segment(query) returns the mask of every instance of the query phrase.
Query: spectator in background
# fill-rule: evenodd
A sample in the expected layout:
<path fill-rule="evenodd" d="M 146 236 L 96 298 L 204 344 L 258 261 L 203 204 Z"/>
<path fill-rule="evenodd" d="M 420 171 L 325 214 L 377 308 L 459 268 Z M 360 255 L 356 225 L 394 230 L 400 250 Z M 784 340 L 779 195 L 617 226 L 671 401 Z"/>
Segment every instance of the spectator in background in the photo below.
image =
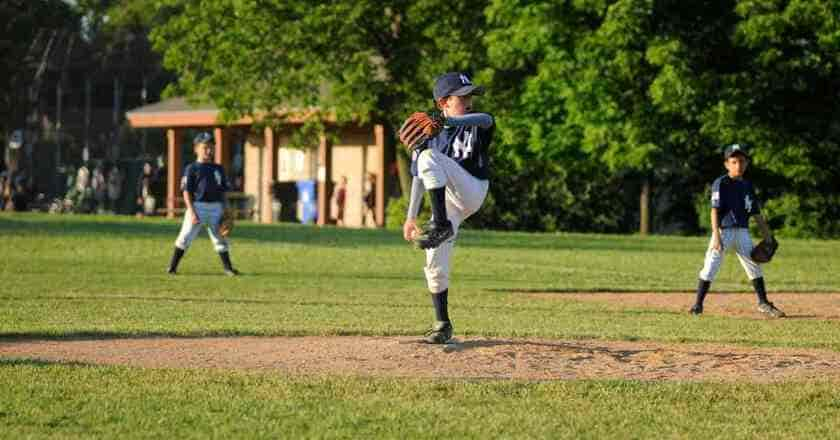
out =
<path fill-rule="evenodd" d="M 19 212 L 28 210 L 28 204 L 30 200 L 30 197 L 26 173 L 24 169 L 18 169 L 9 176 L 10 200 L 13 206 L 14 210 Z"/>
<path fill-rule="evenodd" d="M 154 194 L 154 189 L 156 177 L 153 166 L 150 162 L 145 162 L 143 166 L 143 171 L 139 177 L 137 183 L 137 216 L 141 217 L 147 215 L 154 215 L 156 208 L 156 198 Z"/>
<path fill-rule="evenodd" d="M 345 223 L 344 220 L 346 197 L 347 184 L 348 180 L 346 176 L 342 176 L 338 187 L 335 194 L 335 198 L 337 210 L 336 217 L 335 216 L 337 226 L 344 226 Z"/>
<path fill-rule="evenodd" d="M 166 188 L 165 183 L 167 179 L 167 168 L 163 156 L 158 156 L 155 163 L 152 164 L 153 172 L 152 194 L 157 200 L 166 201 Z"/>
<path fill-rule="evenodd" d="M 122 189 L 124 178 L 118 166 L 114 164 L 109 171 L 107 177 L 107 186 L 108 210 L 112 213 L 118 212 L 118 204 L 122 194 Z"/>
<path fill-rule="evenodd" d="M 67 204 L 68 208 L 74 212 L 81 213 L 89 213 L 93 211 L 94 200 L 93 191 L 91 187 L 91 174 L 87 166 L 83 165 L 78 168 L 73 188 L 66 193 Z"/>
<path fill-rule="evenodd" d="M 375 206 L 376 198 L 376 174 L 368 172 L 364 184 L 363 209 L 363 220 L 362 218 L 363 225 L 370 226 L 376 226 Z"/>
<path fill-rule="evenodd" d="M 95 204 L 95 211 L 98 213 L 104 213 L 105 209 L 105 205 L 107 198 L 107 192 L 105 172 L 104 167 L 101 162 L 95 166 L 91 176 L 91 186 L 93 193 Z"/>
<path fill-rule="evenodd" d="M 8 176 L 7 169 L 5 163 L 1 157 L 0 159 L 0 211 L 3 211 L 5 207 L 7 194 L 6 193 L 6 185 L 8 180 Z"/>

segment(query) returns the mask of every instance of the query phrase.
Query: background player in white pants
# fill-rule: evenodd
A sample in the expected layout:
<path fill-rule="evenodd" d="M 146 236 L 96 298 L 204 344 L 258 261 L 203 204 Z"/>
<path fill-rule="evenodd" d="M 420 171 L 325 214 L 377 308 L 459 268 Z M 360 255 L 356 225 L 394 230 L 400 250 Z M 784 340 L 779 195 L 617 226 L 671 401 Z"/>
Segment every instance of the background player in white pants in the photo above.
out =
<path fill-rule="evenodd" d="M 197 160 L 185 168 L 181 184 L 186 210 L 180 232 L 175 241 L 175 247 L 168 271 L 169 274 L 176 274 L 178 265 L 184 254 L 200 231 L 202 226 L 206 227 L 209 236 L 223 264 L 225 274 L 236 277 L 239 273 L 232 265 L 229 254 L 229 241 L 218 233 L 218 229 L 225 206 L 227 202 L 225 193 L 231 189 L 222 167 L 212 162 L 213 146 L 212 134 L 204 132 L 196 136 L 193 143 Z"/>
<path fill-rule="evenodd" d="M 754 217 L 765 240 L 773 240 L 768 226 L 760 212 L 759 204 L 752 183 L 742 177 L 747 167 L 749 158 L 743 147 L 735 143 L 725 149 L 724 155 L 727 174 L 716 179 L 712 184 L 711 209 L 711 223 L 712 235 L 706 255 L 704 265 L 699 274 L 696 302 L 689 312 L 696 315 L 703 314 L 703 302 L 711 284 L 718 272 L 723 261 L 726 250 L 734 248 L 739 259 L 757 294 L 759 311 L 772 317 L 783 317 L 784 313 L 775 307 L 767 298 L 762 268 L 750 258 L 753 246 L 748 227 L 749 218 Z"/>
<path fill-rule="evenodd" d="M 410 203 L 403 229 L 404 239 L 413 241 L 426 250 L 425 276 L 435 310 L 436 321 L 431 330 L 427 332 L 425 341 L 429 343 L 445 343 L 452 337 L 453 329 L 448 313 L 448 290 L 455 236 L 461 223 L 480 208 L 486 197 L 489 186 L 489 146 L 492 139 L 495 125 L 492 116 L 482 113 L 472 113 L 472 96 L 483 94 L 483 88 L 474 85 L 464 73 L 445 73 L 436 79 L 434 91 L 435 102 L 445 117 L 444 129 L 436 136 L 414 151 L 412 159 L 412 169 L 413 179 Z M 429 192 L 432 209 L 432 222 L 421 230 L 416 226 L 416 219 L 424 190 Z"/>

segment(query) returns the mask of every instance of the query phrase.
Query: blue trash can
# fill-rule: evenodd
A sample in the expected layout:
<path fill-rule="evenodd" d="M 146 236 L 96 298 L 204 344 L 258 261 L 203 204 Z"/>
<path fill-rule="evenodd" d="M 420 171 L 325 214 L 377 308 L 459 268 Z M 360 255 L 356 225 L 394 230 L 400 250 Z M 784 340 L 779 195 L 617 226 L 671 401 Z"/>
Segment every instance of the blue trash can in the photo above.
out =
<path fill-rule="evenodd" d="M 317 208 L 316 185 L 315 180 L 303 180 L 295 182 L 298 192 L 298 218 L 302 223 L 306 224 L 314 222 L 317 217 Z"/>

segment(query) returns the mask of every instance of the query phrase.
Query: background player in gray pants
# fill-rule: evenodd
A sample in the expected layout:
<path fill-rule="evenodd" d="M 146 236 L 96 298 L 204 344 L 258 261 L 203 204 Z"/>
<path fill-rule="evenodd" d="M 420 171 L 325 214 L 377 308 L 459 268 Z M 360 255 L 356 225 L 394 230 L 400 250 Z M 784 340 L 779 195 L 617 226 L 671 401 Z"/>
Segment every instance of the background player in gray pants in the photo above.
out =
<path fill-rule="evenodd" d="M 449 278 L 455 238 L 460 224 L 470 216 L 479 210 L 485 199 L 489 188 L 489 146 L 493 136 L 495 124 L 492 115 L 472 112 L 472 96 L 483 94 L 483 88 L 474 85 L 465 74 L 455 72 L 444 74 L 437 78 L 434 90 L 434 100 L 445 116 L 444 129 L 413 152 L 412 167 L 413 180 L 409 207 L 403 229 L 404 239 L 413 241 L 426 250 L 425 276 L 435 310 L 436 322 L 426 335 L 425 341 L 429 343 L 445 343 L 452 337 L 453 329 L 448 313 Z M 421 231 L 415 223 L 424 190 L 429 192 L 432 208 L 432 223 Z"/>
<path fill-rule="evenodd" d="M 168 274 L 176 274 L 179 262 L 201 229 L 202 225 L 206 227 L 209 236 L 223 264 L 225 274 L 235 276 L 240 274 L 232 265 L 229 254 L 229 241 L 218 233 L 218 227 L 227 201 L 225 193 L 231 189 L 222 167 L 212 162 L 213 148 L 213 138 L 210 133 L 202 132 L 194 138 L 193 144 L 197 161 L 186 166 L 182 179 L 181 186 L 186 209 L 180 233 L 175 241 L 175 249 L 168 270 Z"/>

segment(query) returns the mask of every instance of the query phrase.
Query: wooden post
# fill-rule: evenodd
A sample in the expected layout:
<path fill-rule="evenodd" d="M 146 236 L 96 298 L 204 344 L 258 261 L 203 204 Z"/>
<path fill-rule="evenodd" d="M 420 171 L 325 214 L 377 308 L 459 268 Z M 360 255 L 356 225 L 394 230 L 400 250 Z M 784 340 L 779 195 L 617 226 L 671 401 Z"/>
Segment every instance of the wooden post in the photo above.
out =
<path fill-rule="evenodd" d="M 378 227 L 383 227 L 385 224 L 385 174 L 386 170 L 385 147 L 385 127 L 381 124 L 376 124 L 374 127 L 375 140 L 377 148 L 377 152 L 376 169 L 378 170 L 376 174 L 375 205 L 375 222 Z"/>
<path fill-rule="evenodd" d="M 271 223 L 273 219 L 272 204 L 273 199 L 272 188 L 277 173 L 276 146 L 274 132 L 271 127 L 264 128 L 264 146 L 263 163 L 260 165 L 262 169 L 262 182 L 260 182 L 260 190 L 262 193 L 260 208 L 260 223 Z"/>
<path fill-rule="evenodd" d="M 640 227 L 639 232 L 641 236 L 647 236 L 649 232 L 650 219 L 649 214 L 650 183 L 649 178 L 644 178 L 640 195 Z"/>
<path fill-rule="evenodd" d="M 167 138 L 167 151 L 168 155 L 167 172 L 167 218 L 175 218 L 175 211 L 178 207 L 178 200 L 180 196 L 180 184 L 182 169 L 182 157 L 181 142 L 183 133 L 183 129 L 176 129 L 170 128 L 166 130 Z"/>
<path fill-rule="evenodd" d="M 223 166 L 225 172 L 230 179 L 230 156 L 229 152 L 230 148 L 228 144 L 227 130 L 224 128 L 216 127 L 213 131 L 215 144 L 214 153 L 214 162 Z"/>
<path fill-rule="evenodd" d="M 330 223 L 331 214 L 330 209 L 331 183 L 330 178 L 332 174 L 332 158 L 331 143 L 326 135 L 321 135 L 318 152 L 317 187 L 317 198 L 318 202 L 317 209 L 317 225 L 325 225 Z"/>

